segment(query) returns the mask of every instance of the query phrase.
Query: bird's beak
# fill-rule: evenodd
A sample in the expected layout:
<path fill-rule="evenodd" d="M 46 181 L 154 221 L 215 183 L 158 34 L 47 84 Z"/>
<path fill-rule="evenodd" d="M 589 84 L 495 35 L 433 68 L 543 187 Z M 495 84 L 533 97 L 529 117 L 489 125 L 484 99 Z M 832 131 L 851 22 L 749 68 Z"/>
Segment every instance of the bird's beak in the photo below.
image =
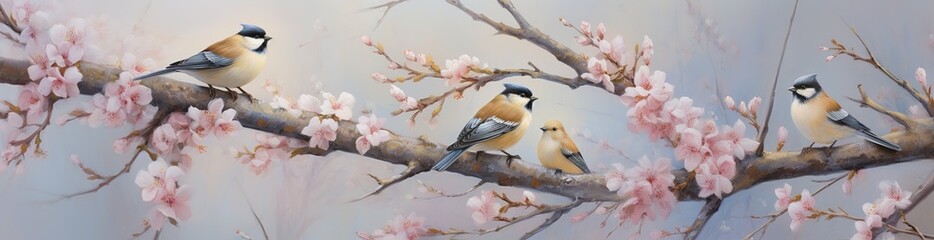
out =
<path fill-rule="evenodd" d="M 267 41 L 272 39 L 273 38 L 269 36 L 265 36 L 264 39 L 267 40 Z"/>
<path fill-rule="evenodd" d="M 530 101 L 534 101 L 540 99 L 538 98 L 533 96 L 533 97 L 530 98 Z"/>
<path fill-rule="evenodd" d="M 793 87 L 789 87 L 787 90 L 791 92 L 794 92 L 795 90 L 795 88 Z"/>
<path fill-rule="evenodd" d="M 539 129 L 543 131 L 543 132 L 547 131 L 547 128 L 543 127 Z"/>

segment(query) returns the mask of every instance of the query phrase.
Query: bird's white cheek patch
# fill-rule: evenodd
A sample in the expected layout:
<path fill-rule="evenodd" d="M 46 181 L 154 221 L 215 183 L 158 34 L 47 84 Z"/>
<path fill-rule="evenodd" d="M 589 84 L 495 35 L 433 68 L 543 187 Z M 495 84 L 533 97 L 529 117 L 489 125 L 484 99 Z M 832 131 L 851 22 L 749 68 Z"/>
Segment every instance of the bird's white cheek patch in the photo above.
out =
<path fill-rule="evenodd" d="M 806 98 L 811 98 L 816 93 L 815 89 L 811 88 L 807 88 L 803 89 L 795 90 L 798 94 L 805 97 Z"/>
<path fill-rule="evenodd" d="M 255 50 L 261 46 L 264 41 L 264 39 L 260 39 L 248 37 L 244 37 L 244 47 L 245 47 L 251 50 Z"/>

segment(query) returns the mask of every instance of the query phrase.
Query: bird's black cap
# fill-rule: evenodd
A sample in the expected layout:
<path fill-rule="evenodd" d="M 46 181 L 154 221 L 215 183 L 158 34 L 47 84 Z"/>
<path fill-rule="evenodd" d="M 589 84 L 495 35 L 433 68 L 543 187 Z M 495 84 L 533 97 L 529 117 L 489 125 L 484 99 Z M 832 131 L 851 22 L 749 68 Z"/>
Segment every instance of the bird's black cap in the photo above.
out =
<path fill-rule="evenodd" d="M 793 87 L 797 89 L 812 88 L 813 88 L 820 91 L 821 87 L 817 80 L 817 74 L 809 74 L 803 76 L 796 79 L 793 85 Z"/>
<path fill-rule="evenodd" d="M 505 83 L 504 86 L 505 88 L 502 94 L 514 94 L 529 98 L 532 97 L 532 92 L 526 87 L 518 84 L 510 83 Z"/>
<path fill-rule="evenodd" d="M 241 24 L 242 26 L 242 30 L 237 34 L 239 35 L 247 37 L 258 38 L 263 38 L 267 35 L 266 34 L 265 30 L 255 25 L 249 24 Z"/>

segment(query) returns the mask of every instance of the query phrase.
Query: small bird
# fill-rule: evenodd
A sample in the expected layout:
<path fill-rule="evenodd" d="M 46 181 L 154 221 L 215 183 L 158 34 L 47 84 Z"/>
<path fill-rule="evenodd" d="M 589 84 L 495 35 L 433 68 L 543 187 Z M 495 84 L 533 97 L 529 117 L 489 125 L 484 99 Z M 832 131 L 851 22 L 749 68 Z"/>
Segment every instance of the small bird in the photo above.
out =
<path fill-rule="evenodd" d="M 238 94 L 229 88 L 237 88 L 252 101 L 252 96 L 241 88 L 243 86 L 255 79 L 266 65 L 266 51 L 271 37 L 267 36 L 265 30 L 257 26 L 249 24 L 242 24 L 242 30 L 236 34 L 209 46 L 200 52 L 186 59 L 172 63 L 164 69 L 137 77 L 138 80 L 175 72 L 185 73 L 207 84 L 212 91 L 211 96 L 215 95 L 215 85 L 226 89 L 229 95 L 236 100 Z"/>
<path fill-rule="evenodd" d="M 447 147 L 448 153 L 431 168 L 440 172 L 446 169 L 466 151 L 470 149 L 480 152 L 498 150 L 508 156 L 507 164 L 511 163 L 511 159 L 519 157 L 504 151 L 514 145 L 521 139 L 530 124 L 532 105 L 538 98 L 533 96 L 531 91 L 527 88 L 517 84 L 507 83 L 504 90 L 485 105 L 469 120 L 460 133 L 456 142 Z"/>
<path fill-rule="evenodd" d="M 816 143 L 829 144 L 831 148 L 838 140 L 855 134 L 879 146 L 895 151 L 902 150 L 899 146 L 879 137 L 871 132 L 869 128 L 864 125 L 851 115 L 841 108 L 839 104 L 824 91 L 818 82 L 816 73 L 799 77 L 788 90 L 793 94 L 794 98 L 791 108 L 791 115 L 798 130 L 806 137 Z M 813 142 L 808 148 L 813 147 Z"/>
<path fill-rule="evenodd" d="M 566 132 L 562 123 L 557 120 L 548 120 L 541 129 L 543 133 L 538 145 L 537 152 L 539 160 L 544 167 L 555 170 L 555 175 L 563 172 L 573 174 L 591 173 L 575 143 L 571 139 Z"/>

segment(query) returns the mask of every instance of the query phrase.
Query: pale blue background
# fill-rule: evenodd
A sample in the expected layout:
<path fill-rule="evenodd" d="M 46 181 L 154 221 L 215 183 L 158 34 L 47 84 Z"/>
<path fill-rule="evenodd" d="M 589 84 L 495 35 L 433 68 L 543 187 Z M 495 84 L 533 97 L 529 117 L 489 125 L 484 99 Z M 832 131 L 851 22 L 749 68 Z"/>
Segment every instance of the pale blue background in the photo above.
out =
<path fill-rule="evenodd" d="M 574 72 L 534 45 L 505 36 L 493 36 L 489 26 L 476 22 L 443 1 L 415 0 L 395 7 L 379 28 L 373 28 L 381 12 L 359 10 L 385 1 L 257 1 L 235 0 L 189 1 L 100 1 L 60 1 L 60 7 L 77 16 L 104 15 L 111 21 L 113 34 L 124 34 L 135 27 L 158 38 L 165 49 L 160 66 L 187 55 L 239 29 L 238 23 L 247 22 L 263 26 L 274 38 L 269 49 L 269 65 L 260 78 L 280 81 L 287 95 L 311 91 L 314 81 L 322 83 L 325 91 L 347 91 L 357 96 L 357 111 L 367 106 L 383 117 L 396 107 L 386 87 L 369 79 L 373 71 L 398 76 L 385 68 L 387 63 L 358 42 L 360 35 L 370 35 L 398 59 L 405 48 L 431 54 L 439 62 L 467 53 L 497 68 L 525 67 L 530 60 L 545 71 L 570 76 Z M 429 227 L 475 229 L 463 199 L 410 200 L 409 196 L 419 195 L 417 179 L 457 193 L 477 180 L 450 173 L 426 173 L 390 188 L 380 195 L 354 204 L 344 203 L 375 187 L 367 172 L 383 177 L 399 172 L 401 167 L 338 152 L 325 158 L 302 156 L 285 163 L 276 162 L 265 176 L 256 176 L 226 153 L 229 147 L 254 146 L 253 131 L 243 130 L 234 137 L 221 140 L 210 138 L 207 153 L 194 155 L 194 167 L 183 181 L 193 188 L 193 218 L 163 232 L 164 239 L 236 239 L 235 230 L 240 229 L 257 239 L 262 235 L 246 204 L 249 199 L 274 239 L 353 239 L 356 231 L 373 231 L 395 215 L 413 212 L 426 218 Z M 694 1 L 696 14 L 689 13 L 687 1 L 514 1 L 532 24 L 576 50 L 592 54 L 596 51 L 574 44 L 574 31 L 559 25 L 558 17 L 608 24 L 609 35 L 623 34 L 628 45 L 641 43 L 643 34 L 651 36 L 656 46 L 653 69 L 665 70 L 678 96 L 690 96 L 723 124 L 735 122 L 737 115 L 720 112 L 713 81 L 719 78 L 723 92 L 739 100 L 767 94 L 767 86 L 773 78 L 793 1 Z M 44 137 L 48 158 L 27 160 L 25 174 L 16 176 L 11 170 L 0 175 L 0 231 L 5 239 L 124 239 L 137 230 L 152 204 L 142 202 L 133 178 L 146 161 L 140 161 L 130 172 L 99 192 L 54 204 L 41 203 L 57 195 L 87 189 L 97 184 L 84 179 L 83 173 L 69 162 L 68 155 L 78 154 L 86 164 L 107 174 L 117 171 L 129 156 L 111 154 L 111 142 L 129 129 L 92 129 L 78 123 L 48 129 Z M 828 53 L 816 51 L 834 37 L 852 47 L 859 47 L 842 20 L 858 29 L 878 57 L 896 75 L 912 81 L 915 67 L 932 68 L 934 50 L 928 45 L 934 7 L 931 1 L 802 1 L 788 47 L 776 101 L 773 126 L 791 124 L 787 111 L 791 98 L 782 89 L 800 75 L 818 72 L 825 88 L 835 97 L 858 96 L 855 84 L 864 84 L 884 104 L 906 112 L 912 100 L 873 67 L 841 57 L 829 63 L 823 61 Z M 625 109 L 614 96 L 590 86 L 569 92 L 566 86 L 523 78 L 507 80 L 528 85 L 543 99 L 536 104 L 533 126 L 553 118 L 562 119 L 568 127 L 588 129 L 596 139 L 606 139 L 632 156 L 672 156 L 671 148 L 648 142 L 645 134 L 632 134 L 626 129 Z M 803 187 L 815 191 L 820 185 L 809 180 L 828 178 L 820 176 L 766 183 L 730 197 L 704 230 L 703 239 L 733 239 L 742 237 L 762 222 L 748 217 L 772 212 L 773 189 L 788 181 L 798 193 Z M 877 182 L 884 179 L 898 180 L 906 190 L 913 190 L 933 167 L 929 160 L 870 169 L 864 178 L 855 183 L 853 196 L 844 196 L 836 185 L 817 198 L 818 208 L 841 207 L 861 216 L 860 205 L 878 197 Z M 479 92 L 468 92 L 463 100 L 448 102 L 436 129 L 422 121 L 414 128 L 407 127 L 406 117 L 390 118 L 386 127 L 411 138 L 423 134 L 444 144 L 454 138 L 462 123 L 482 104 L 501 89 L 493 83 Z M 770 226 L 766 239 L 849 238 L 855 230 L 847 219 L 807 224 L 797 233 L 789 233 L 787 216 Z M 600 230 L 601 215 L 573 225 L 567 216 L 536 237 L 540 239 L 603 239 L 617 221 Z M 669 219 L 644 225 L 645 233 L 690 224 L 702 203 L 698 202 L 680 202 Z M 880 115 L 843 100 L 846 109 L 881 134 L 893 126 Z M 577 139 L 590 165 L 599 170 L 622 159 Z M 512 25 L 509 14 L 492 1 L 467 1 L 470 8 Z M 430 79 L 418 84 L 400 85 L 411 96 L 425 96 L 445 90 L 441 81 Z M 544 220 L 537 218 L 483 238 L 512 240 Z M 923 229 L 934 229 L 931 203 L 921 204 L 909 217 Z M 533 157 L 538 134 L 531 132 L 512 152 Z M 717 46 L 709 33 L 702 29 L 707 18 L 716 23 L 716 33 L 724 39 L 726 52 Z M 787 149 L 796 149 L 808 144 L 792 127 Z M 56 117 L 90 99 L 83 97 L 57 106 Z M 14 86 L 0 86 L 1 98 L 14 101 L 17 91 Z M 269 99 L 258 81 L 244 88 L 263 99 Z M 626 225 L 610 238 L 624 238 L 639 228 Z M 541 201 L 560 204 L 568 199 L 539 193 Z M 497 189 L 517 196 L 521 190 L 487 185 L 482 189 Z M 18 53 L 4 46 L 2 56 L 13 56 Z M 592 205 L 586 204 L 571 214 L 591 209 Z M 774 149 L 774 137 L 770 137 L 766 149 Z M 174 75 L 177 79 L 193 80 L 185 75 Z"/>

